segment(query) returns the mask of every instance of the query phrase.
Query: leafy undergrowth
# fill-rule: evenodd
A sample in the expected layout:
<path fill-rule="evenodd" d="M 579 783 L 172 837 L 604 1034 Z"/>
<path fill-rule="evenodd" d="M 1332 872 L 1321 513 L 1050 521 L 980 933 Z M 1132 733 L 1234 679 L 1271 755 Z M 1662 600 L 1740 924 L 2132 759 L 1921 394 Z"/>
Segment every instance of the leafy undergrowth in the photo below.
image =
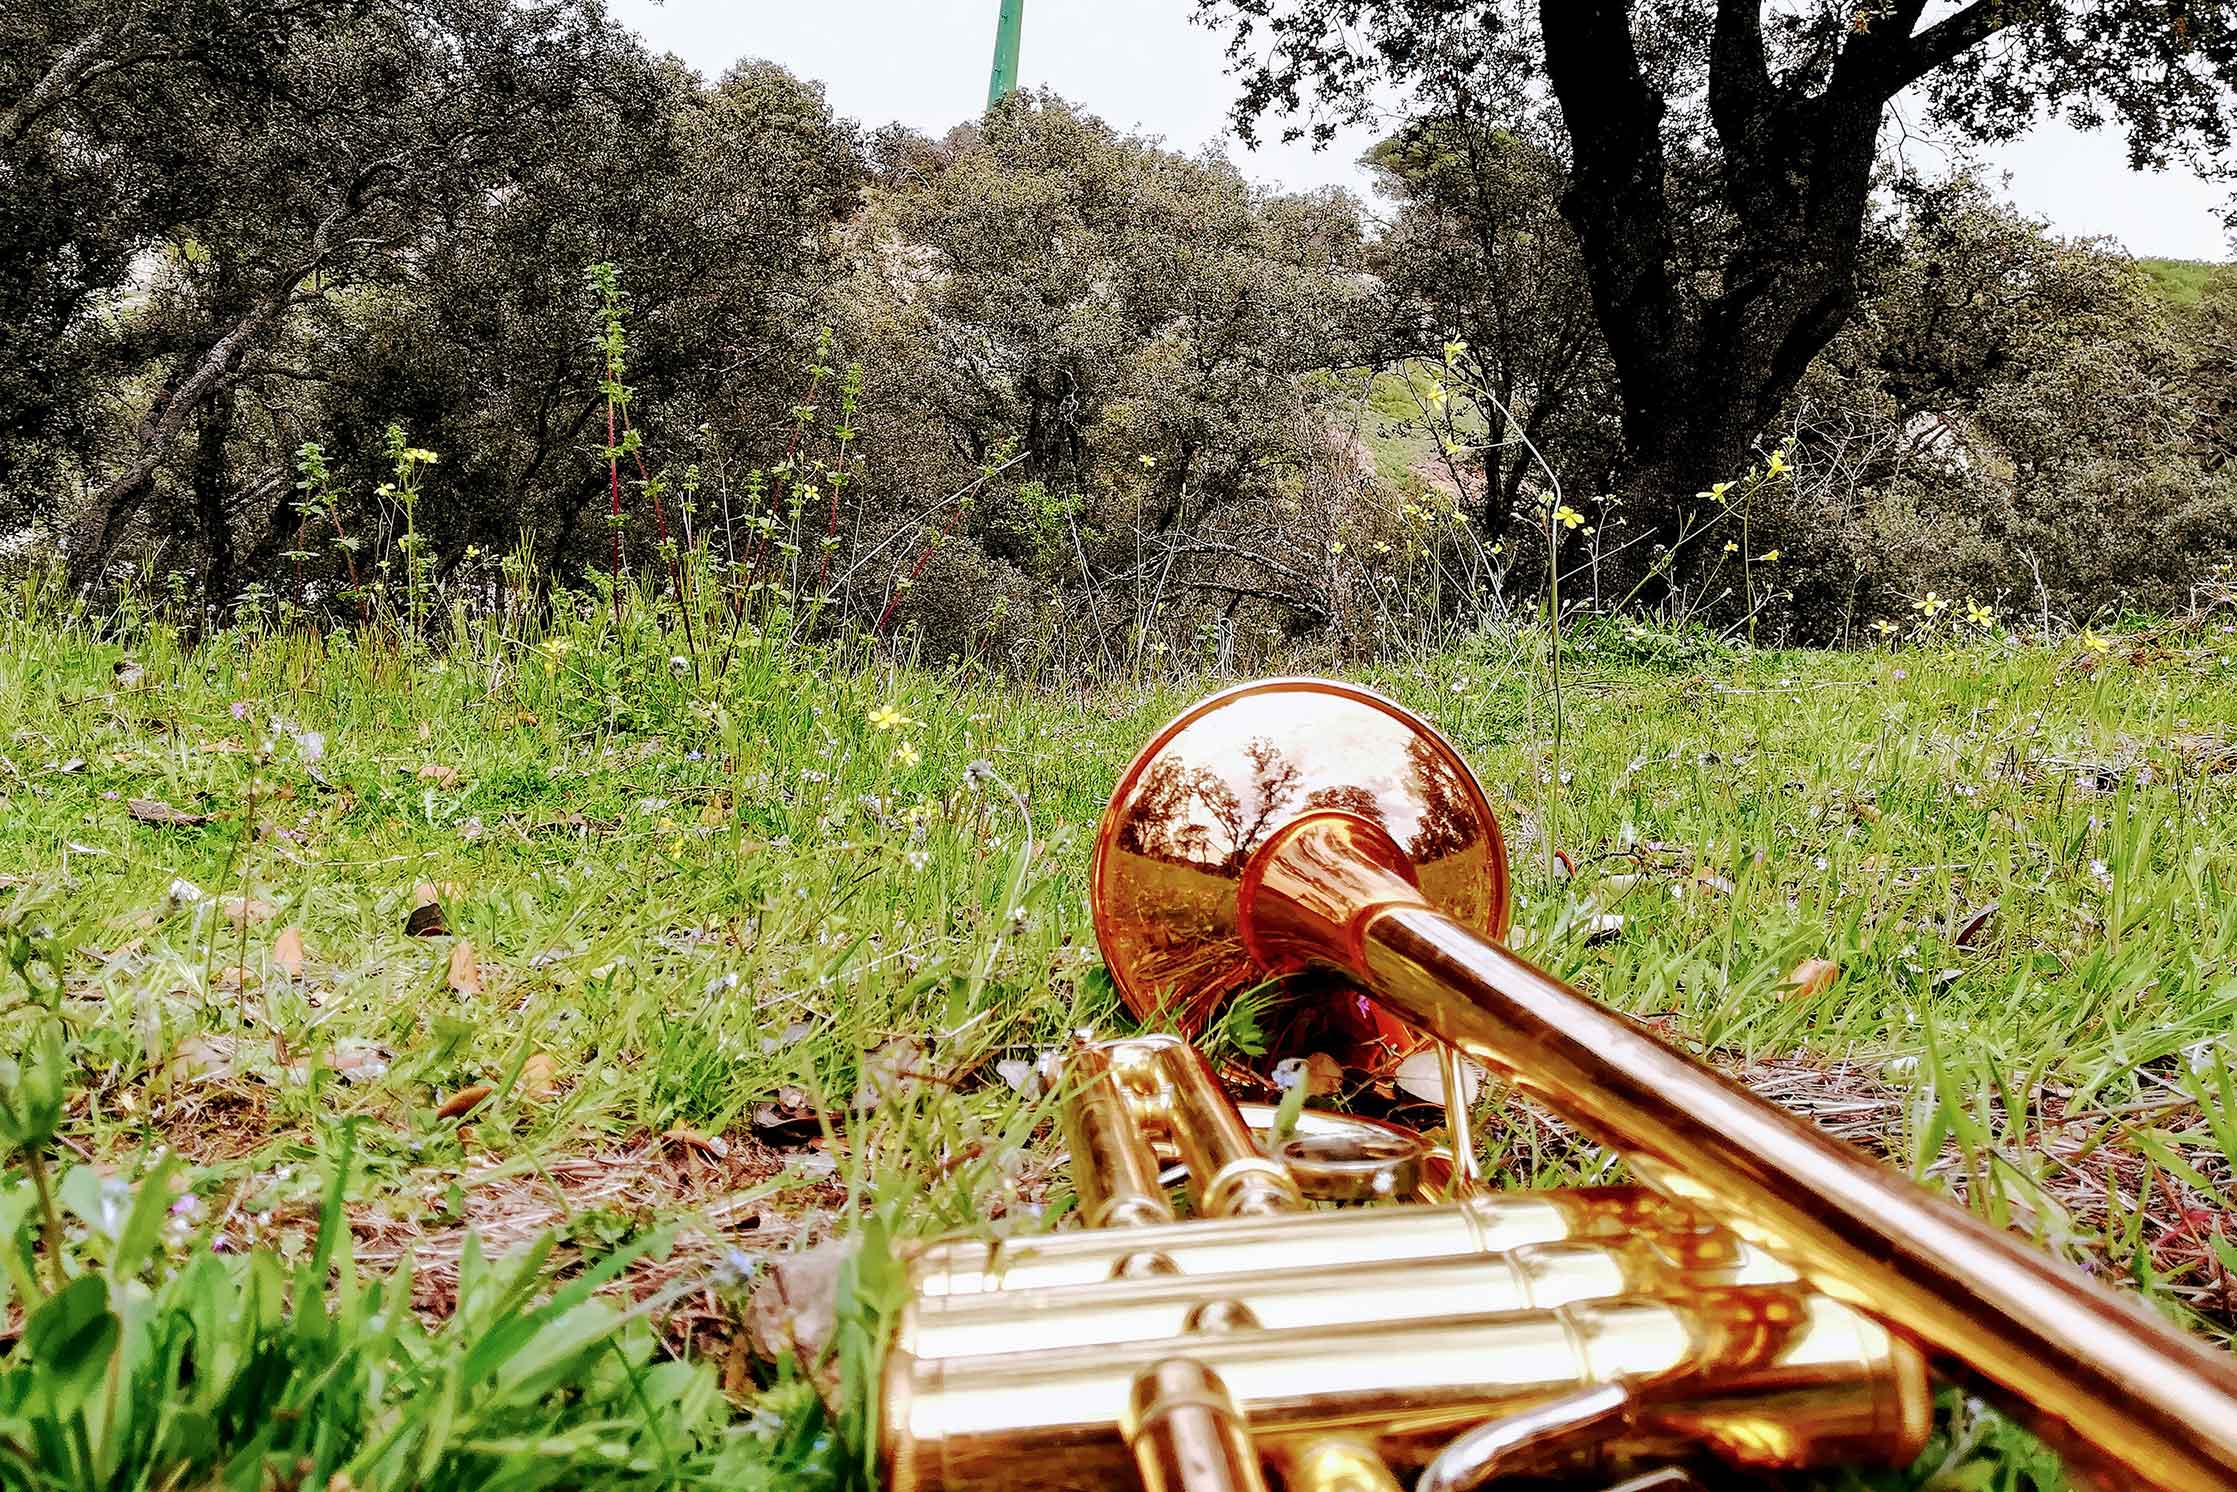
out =
<path fill-rule="evenodd" d="M 828 1237 L 1041 1226 L 1069 1204 L 1031 1059 L 1079 1028 L 1123 1029 L 1083 908 L 1085 845 L 1117 768 L 1204 679 L 1038 691 L 757 639 L 682 657 L 648 620 L 564 605 L 550 629 L 459 621 L 443 648 L 237 630 L 189 647 L 159 627 L 118 639 L 22 609 L 0 624 L 0 917 L 16 977 L 0 995 L 14 1170 L 0 1184 L 0 1486 L 832 1486 L 859 1477 L 882 1248 L 840 1265 L 826 1415 L 807 1376 L 769 1361 L 796 1322 L 748 1299 L 754 1282 Z M 1616 630 L 1570 656 L 1558 750 L 1539 633 L 1367 677 L 1434 718 L 1463 748 L 1507 820 L 1525 951 L 1844 1134 L 2226 1343 L 2237 1326 L 2237 1230 L 2224 1208 L 2237 1155 L 2237 638 L 2211 625 L 2117 637 L 2108 651 L 1974 643 L 1845 657 L 1646 646 Z M 1879 1486 L 2048 1486 L 2039 1453 L 2000 1421 L 1958 1405 L 1928 1462 Z M 1494 1094 L 1477 1122 L 1492 1167 L 1517 1185 L 1605 1178 L 1605 1158 Z"/>

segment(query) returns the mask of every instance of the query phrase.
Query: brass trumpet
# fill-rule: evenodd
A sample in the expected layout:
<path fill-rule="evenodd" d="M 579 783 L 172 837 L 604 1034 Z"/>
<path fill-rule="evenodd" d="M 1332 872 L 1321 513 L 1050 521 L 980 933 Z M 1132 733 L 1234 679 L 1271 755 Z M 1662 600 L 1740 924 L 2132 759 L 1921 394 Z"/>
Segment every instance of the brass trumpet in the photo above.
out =
<path fill-rule="evenodd" d="M 1195 1030 L 1226 998 L 1273 977 L 1293 977 L 1292 1038 L 1393 1058 L 1433 1040 L 1446 1070 L 1448 1152 L 1392 1124 L 1310 1110 L 1286 1130 L 1268 1107 L 1232 1104 L 1193 1047 L 1173 1035 L 1079 1044 L 1063 1061 L 1063 1125 L 1084 1229 L 1005 1241 L 943 1240 L 917 1253 L 882 1392 L 882 1463 L 894 1492 L 1108 1487 L 1131 1477 L 1157 1492 L 1374 1492 L 1465 1492 L 1513 1477 L 1590 1476 L 1613 1492 L 1694 1488 L 1707 1464 L 1783 1469 L 1908 1462 L 1931 1426 L 1930 1366 L 2022 1418 L 2096 1486 L 2194 1492 L 2237 1488 L 2237 1364 L 1696 1062 L 1507 951 L 1505 848 L 1485 797 L 1456 752 L 1419 718 L 1367 690 L 1323 680 L 1269 680 L 1215 694 L 1160 731 L 1120 779 L 1092 863 L 1093 918 L 1108 968 L 1131 1009 Z M 1647 1187 L 1497 1194 L 1473 1174 L 1458 1056 L 1469 1056 L 1626 1159 Z M 1173 1165 L 1186 1170 L 1185 1221 L 1164 1184 Z"/>

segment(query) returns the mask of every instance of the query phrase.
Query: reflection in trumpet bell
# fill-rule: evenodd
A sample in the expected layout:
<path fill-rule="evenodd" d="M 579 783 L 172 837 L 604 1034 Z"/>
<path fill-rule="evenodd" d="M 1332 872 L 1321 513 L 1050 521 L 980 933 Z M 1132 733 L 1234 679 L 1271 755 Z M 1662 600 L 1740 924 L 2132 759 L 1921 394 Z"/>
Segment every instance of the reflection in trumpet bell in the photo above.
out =
<path fill-rule="evenodd" d="M 1091 900 L 1099 944 L 1120 993 L 1135 1015 L 1170 1020 L 1184 1036 L 1196 1033 L 1227 998 L 1264 980 L 1246 945 L 1238 888 L 1247 866 L 1271 836 L 1303 815 L 1345 813 L 1374 824 L 1406 851 L 1423 898 L 1481 934 L 1503 938 L 1508 916 L 1506 856 L 1496 818 L 1464 761 L 1417 717 L 1369 690 L 1317 680 L 1277 679 L 1226 690 L 1200 703 L 1158 733 L 1122 776 L 1099 834 L 1091 869 Z M 1269 1016 L 1273 1056 L 1323 1050 L 1355 1069 L 1386 1070 L 1421 1042 L 1418 1034 L 1353 991 L 1344 997 L 1286 1003 Z"/>
<path fill-rule="evenodd" d="M 1924 1441 L 1931 1409 L 1921 1360 L 1867 1317 L 1806 1290 L 1775 1286 L 1710 1289 L 1683 1300 L 1589 1301 L 1554 1310 L 1299 1330 L 1241 1330 L 1187 1340 L 1185 1355 L 1222 1381 L 1260 1449 L 1279 1458 L 1285 1444 L 1337 1435 L 1369 1444 L 1397 1468 L 1418 1466 L 1460 1430 L 1596 1383 L 1647 1381 L 1655 1411 L 1620 1439 L 1591 1448 L 1590 1463 L 1611 1468 L 1708 1449 L 1737 1465 L 1770 1469 L 1835 1464 L 1885 1464 L 1914 1456 Z M 1154 1341 L 948 1359 L 892 1354 L 886 1380 L 888 1475 L 893 1492 L 1056 1492 L 1121 1485 L 1131 1463 L 1124 1432 L 1131 1386 L 1144 1368 L 1175 1353 L 1176 1343 Z"/>

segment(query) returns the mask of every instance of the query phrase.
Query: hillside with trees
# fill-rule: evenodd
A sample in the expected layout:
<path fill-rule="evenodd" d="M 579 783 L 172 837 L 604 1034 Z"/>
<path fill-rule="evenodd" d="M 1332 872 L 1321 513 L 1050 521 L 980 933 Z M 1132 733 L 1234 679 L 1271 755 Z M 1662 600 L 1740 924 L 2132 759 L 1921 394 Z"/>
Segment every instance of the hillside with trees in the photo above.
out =
<path fill-rule="evenodd" d="M 2043 105 L 2093 108 L 2127 125 L 2138 161 L 2218 158 L 2234 44 L 2225 18 L 2171 34 L 2149 6 L 2072 5 L 2017 23 L 1980 4 L 1921 27 L 1921 5 L 1801 6 L 1765 24 L 1751 5 L 1538 8 L 1499 0 L 1205 0 L 1239 68 L 1238 127 L 1321 128 L 1402 82 L 1414 107 L 1370 153 L 1377 199 L 1269 192 L 1226 162 L 1127 137 L 1068 100 L 1024 93 L 937 139 L 836 118 L 815 82 L 750 59 L 709 80 L 655 54 L 591 0 L 35 1 L 0 15 L 0 177 L 16 210 L 0 231 L 0 517 L 14 565 L 62 564 L 79 588 L 153 585 L 217 617 L 250 603 L 341 617 L 404 564 L 470 591 L 508 561 L 543 584 L 619 567 L 678 573 L 674 546 L 702 546 L 738 585 L 780 585 L 829 624 L 915 634 L 930 652 L 1101 665 L 1167 648 L 1254 658 L 1309 637 L 1356 656 L 1541 604 L 1550 559 L 1580 574 L 1570 598 L 1816 643 L 1856 639 L 1930 589 L 2073 617 L 2174 605 L 2230 557 L 2237 516 L 2231 369 L 2237 287 L 2209 268 L 2133 262 L 2108 244 L 2062 241 L 1962 172 L 1924 178 L 1882 149 L 1878 120 L 1894 91 L 1922 89 L 1943 128 L 1993 140 Z M 2156 47 L 2171 87 L 2143 94 L 2125 71 L 2131 45 Z M 404 512 L 394 465 L 400 450 L 427 452 Z"/>

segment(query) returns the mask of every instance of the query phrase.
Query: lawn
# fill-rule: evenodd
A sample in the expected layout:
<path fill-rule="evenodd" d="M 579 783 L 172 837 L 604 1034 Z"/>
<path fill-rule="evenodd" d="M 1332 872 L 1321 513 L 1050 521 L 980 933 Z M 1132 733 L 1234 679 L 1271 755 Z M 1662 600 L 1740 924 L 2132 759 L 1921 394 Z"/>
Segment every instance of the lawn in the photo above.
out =
<path fill-rule="evenodd" d="M 1077 1028 L 1123 1029 L 1083 908 L 1085 846 L 1117 770 L 1162 719 L 1219 681 L 1166 675 L 1061 690 L 900 666 L 853 647 L 664 636 L 644 610 L 563 604 L 556 622 L 455 616 L 434 646 L 244 626 L 190 645 L 155 617 L 88 623 L 31 596 L 0 618 L 1 1048 L 24 1054 L 18 1090 L 55 1086 L 53 1138 L 18 1146 L 0 1183 L 0 1487 L 817 1486 L 856 1477 L 891 1242 L 956 1227 L 1039 1228 L 1070 1200 L 1029 1062 Z M 1949 627 L 1892 652 L 1767 654 L 1613 624 L 1566 640 L 1558 737 L 1543 631 L 1507 632 L 1424 662 L 1354 672 L 1429 716 L 1457 741 L 1507 819 L 1521 948 L 1790 1104 L 2227 1344 L 2237 1332 L 2237 1231 L 2227 1210 L 2237 1131 L 2237 634 L 2215 619 L 2041 646 Z M 1956 1403 L 1926 1463 L 1879 1486 L 2015 1486 L 2040 1457 L 1993 1417 Z M 1492 1168 L 1517 1185 L 1607 1178 L 1600 1154 L 1490 1094 L 1478 1123 Z M 795 1333 L 829 1345 L 813 1375 L 772 1359 Z M 1248 1056 L 1248 1012 L 1213 1034 L 1225 1056 Z M 30 1160 L 58 1195 L 55 1256 Z"/>

